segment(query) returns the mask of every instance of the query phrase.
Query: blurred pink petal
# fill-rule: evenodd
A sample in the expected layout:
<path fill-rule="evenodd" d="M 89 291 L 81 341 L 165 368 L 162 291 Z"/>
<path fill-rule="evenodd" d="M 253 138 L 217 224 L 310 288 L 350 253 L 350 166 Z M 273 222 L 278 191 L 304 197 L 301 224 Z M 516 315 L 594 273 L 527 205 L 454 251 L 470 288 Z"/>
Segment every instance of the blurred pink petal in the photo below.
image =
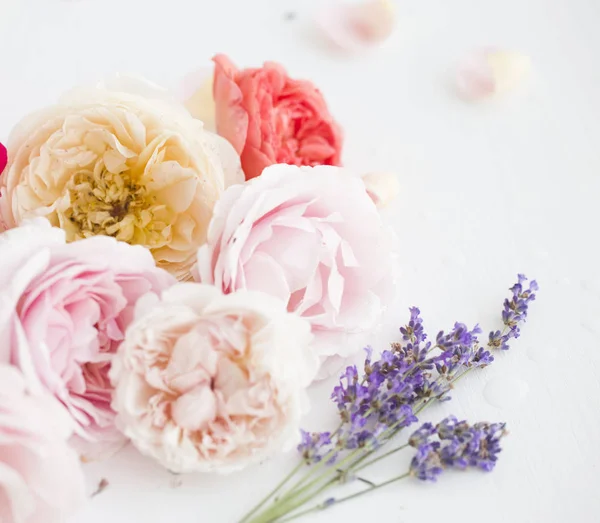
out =
<path fill-rule="evenodd" d="M 399 183 L 395 174 L 387 172 L 372 172 L 361 176 L 368 194 L 378 208 L 382 208 L 386 206 L 397 197 L 400 189 Z"/>
<path fill-rule="evenodd" d="M 516 87 L 521 82 L 528 72 L 530 66 L 528 57 L 516 52 L 504 51 L 490 48 L 486 48 L 473 53 L 458 66 L 455 78 L 455 86 L 459 95 L 466 100 L 476 101 L 507 92 Z"/>
<path fill-rule="evenodd" d="M 351 51 L 359 51 L 370 46 L 380 43 L 387 39 L 393 31 L 395 24 L 394 8 L 390 0 L 367 0 L 361 3 L 351 3 L 336 1 L 326 6 L 319 14 L 317 18 L 317 23 L 326 36 L 339 47 Z"/>

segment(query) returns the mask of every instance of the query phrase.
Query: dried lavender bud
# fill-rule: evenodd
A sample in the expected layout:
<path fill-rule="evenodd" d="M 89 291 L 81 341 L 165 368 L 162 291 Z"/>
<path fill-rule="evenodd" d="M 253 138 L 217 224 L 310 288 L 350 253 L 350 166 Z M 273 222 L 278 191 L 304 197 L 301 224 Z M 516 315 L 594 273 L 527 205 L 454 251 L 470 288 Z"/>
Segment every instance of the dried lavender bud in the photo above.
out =
<path fill-rule="evenodd" d="M 409 439 L 409 443 L 417 448 L 417 452 L 411 461 L 410 474 L 420 479 L 435 481 L 444 469 L 451 468 L 465 469 L 469 467 L 479 468 L 485 471 L 491 471 L 494 467 L 501 451 L 500 439 L 507 434 L 504 423 L 477 423 L 472 426 L 465 421 L 459 421 L 453 416 L 449 416 L 434 427 L 429 423 L 422 425 Z M 431 441 L 435 435 L 439 441 Z"/>

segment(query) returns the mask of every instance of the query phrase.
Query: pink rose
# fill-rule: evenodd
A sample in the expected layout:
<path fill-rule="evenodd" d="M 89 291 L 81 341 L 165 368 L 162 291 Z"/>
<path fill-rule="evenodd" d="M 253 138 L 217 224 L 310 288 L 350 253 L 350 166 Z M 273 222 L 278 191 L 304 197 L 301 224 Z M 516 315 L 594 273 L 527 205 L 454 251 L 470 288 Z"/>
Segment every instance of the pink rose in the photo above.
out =
<path fill-rule="evenodd" d="M 306 407 L 305 390 L 317 370 L 318 360 L 304 350 L 311 340 L 309 324 L 288 312 L 282 303 L 263 293 L 242 292 L 225 295 L 213 286 L 181 282 L 165 291 L 160 298 L 151 294 L 141 299 L 136 308 L 136 320 L 131 326 L 113 364 L 111 377 L 115 385 L 114 406 L 118 414 L 117 423 L 141 452 L 154 458 L 173 472 L 212 471 L 228 472 L 258 461 L 281 450 L 290 449 L 298 442 L 300 418 Z"/>
<path fill-rule="evenodd" d="M 259 176 L 265 168 L 273 164 L 282 163 L 311 166 L 320 165 L 341 165 L 342 131 L 330 114 L 323 96 L 313 84 L 307 81 L 291 79 L 280 65 L 269 61 L 261 68 L 240 70 L 223 54 L 214 57 L 215 66 L 213 90 L 216 107 L 216 120 L 217 132 L 232 144 L 240 156 L 246 180 Z"/>
<path fill-rule="evenodd" d="M 46 393 L 32 394 L 27 388 L 24 378 L 16 368 L 0 363 L 0 522 L 5 523 L 63 523 L 85 501 L 84 478 L 77 455 L 68 445 L 67 441 L 72 431 L 72 421 L 54 398 Z"/>
<path fill-rule="evenodd" d="M 310 168 L 285 165 L 275 165 L 266 169 L 260 177 L 244 184 L 230 187 L 217 204 L 209 230 L 207 242 L 199 251 L 195 277 L 201 282 L 215 284 L 226 293 L 246 289 L 266 292 L 287 303 L 287 309 L 309 320 L 316 338 L 314 348 L 319 357 L 343 356 L 357 347 L 344 341 L 347 335 L 372 329 L 394 288 L 392 248 L 391 239 L 372 200 L 368 197 L 363 181 L 339 168 L 325 166 Z"/>
<path fill-rule="evenodd" d="M 64 230 L 52 228 L 46 220 L 40 218 L 0 235 L 0 289 L 3 299 L 0 303 L 0 362 L 11 363 L 19 367 L 30 382 L 43 386 L 60 400 L 77 423 L 77 440 L 85 457 L 96 457 L 117 449 L 125 441 L 114 425 L 114 413 L 110 406 L 112 393 L 108 373 L 115 352 L 133 315 L 133 308 L 138 298 L 149 291 L 160 291 L 175 282 L 174 278 L 156 266 L 151 254 L 142 247 L 129 245 L 108 237 L 96 237 L 66 244 Z"/>
<path fill-rule="evenodd" d="M 3 172 L 7 164 L 8 160 L 7 150 L 5 146 L 4 145 L 0 143 L 0 174 Z"/>

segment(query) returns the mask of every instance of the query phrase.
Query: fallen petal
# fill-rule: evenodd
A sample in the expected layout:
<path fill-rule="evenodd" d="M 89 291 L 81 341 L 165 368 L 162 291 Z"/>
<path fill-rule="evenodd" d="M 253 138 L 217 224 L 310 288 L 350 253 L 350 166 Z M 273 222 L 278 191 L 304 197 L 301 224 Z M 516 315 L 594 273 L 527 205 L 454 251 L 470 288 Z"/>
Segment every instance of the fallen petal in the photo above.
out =
<path fill-rule="evenodd" d="M 367 192 L 375 204 L 379 208 L 383 208 L 396 198 L 400 190 L 400 186 L 397 178 L 393 173 L 385 172 L 375 172 L 373 173 L 368 173 L 362 176 Z"/>
<path fill-rule="evenodd" d="M 495 95 L 506 93 L 519 85 L 530 70 L 530 62 L 528 57 L 516 52 L 491 49 L 484 49 L 474 53 L 462 62 L 458 67 L 455 78 L 455 86 L 459 95 L 466 100 L 475 101 L 485 99 Z"/>
<path fill-rule="evenodd" d="M 467 100 L 478 100 L 493 95 L 495 88 L 493 72 L 487 60 L 486 52 L 477 52 L 470 56 L 460 64 L 457 70 L 455 80 L 455 85 L 458 95 Z"/>
<path fill-rule="evenodd" d="M 338 1 L 327 6 L 318 15 L 317 22 L 324 34 L 334 43 L 343 49 L 351 51 L 358 51 L 382 42 L 388 38 L 393 31 L 395 23 L 394 7 L 390 0 L 367 0 L 356 5 Z"/>
<path fill-rule="evenodd" d="M 497 95 L 511 90 L 518 86 L 521 82 L 529 73 L 531 65 L 529 57 L 516 52 L 506 51 L 491 52 L 488 56 L 488 62 L 492 70 L 496 82 L 495 91 Z"/>

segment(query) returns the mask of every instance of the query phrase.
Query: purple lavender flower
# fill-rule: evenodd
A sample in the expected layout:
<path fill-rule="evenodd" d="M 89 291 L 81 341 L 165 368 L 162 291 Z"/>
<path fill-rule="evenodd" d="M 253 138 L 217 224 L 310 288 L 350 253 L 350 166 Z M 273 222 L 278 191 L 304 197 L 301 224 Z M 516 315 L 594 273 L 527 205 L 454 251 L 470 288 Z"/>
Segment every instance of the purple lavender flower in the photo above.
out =
<path fill-rule="evenodd" d="M 463 446 L 457 438 L 453 438 L 445 442 L 444 446 L 440 448 L 439 453 L 440 460 L 445 468 L 454 468 L 462 470 L 466 469 L 468 467 L 469 463 L 468 459 L 464 456 L 462 451 Z"/>
<path fill-rule="evenodd" d="M 328 432 L 321 432 L 309 433 L 301 429 L 301 441 L 297 448 L 306 463 L 316 463 L 322 460 L 323 458 L 328 452 L 332 442 L 331 439 L 331 434 Z"/>
<path fill-rule="evenodd" d="M 478 336 L 481 332 L 479 326 L 469 329 L 465 324 L 457 322 L 449 332 L 439 332 L 434 341 L 425 333 L 419 308 L 411 308 L 409 322 L 400 329 L 401 339 L 375 358 L 373 349 L 368 346 L 362 372 L 355 366 L 347 367 L 331 396 L 337 407 L 341 422 L 333 434 L 327 432 L 303 433 L 298 449 L 307 466 L 320 462 L 335 467 L 323 467 L 314 481 L 308 481 L 314 470 L 309 472 L 289 490 L 274 498 L 274 506 L 257 515 L 260 504 L 243 519 L 265 520 L 274 514 L 287 520 L 369 492 L 374 489 L 411 476 L 434 482 L 448 468 L 462 469 L 473 468 L 490 471 L 494 468 L 501 450 L 500 441 L 506 432 L 504 423 L 477 423 L 473 425 L 450 416 L 436 425 L 425 423 L 413 433 L 407 443 L 416 450 L 407 472 L 378 485 L 354 474 L 406 446 L 400 446 L 372 460 L 373 452 L 396 436 L 400 430 L 418 421 L 417 415 L 434 402 L 450 400 L 449 392 L 460 378 L 473 369 L 485 367 L 494 361 L 493 349 L 508 350 L 508 341 L 519 336 L 522 323 L 526 320 L 529 305 L 535 298 L 537 284 L 534 280 L 525 288 L 526 276 L 518 275 L 518 281 L 511 289 L 512 296 L 504 302 L 502 314 L 504 329 L 490 332 L 487 346 L 481 346 Z M 287 517 L 330 486 L 342 484 L 357 479 L 372 487 L 340 499 L 330 498 L 316 506 Z M 285 480 L 271 495 L 284 488 Z"/>
<path fill-rule="evenodd" d="M 489 351 L 487 351 L 484 347 L 480 347 L 475 353 L 471 359 L 471 365 L 473 366 L 482 368 L 491 364 L 494 360 L 494 358 Z"/>
<path fill-rule="evenodd" d="M 466 369 L 472 367 L 484 367 L 493 362 L 493 358 L 489 352 L 479 346 L 479 341 L 477 335 L 482 332 L 478 324 L 470 331 L 465 324 L 460 323 L 456 323 L 452 331 L 446 334 L 443 331 L 439 332 L 436 338 L 436 346 L 443 352 L 435 358 L 435 364 L 437 372 L 441 375 L 447 376 L 449 380 Z"/>
<path fill-rule="evenodd" d="M 436 340 L 437 346 L 447 350 L 457 347 L 474 345 L 478 340 L 476 335 L 482 332 L 481 328 L 477 324 L 470 332 L 465 324 L 456 322 L 454 326 L 453 330 L 446 334 L 442 331 L 437 335 Z"/>
<path fill-rule="evenodd" d="M 422 425 L 409 439 L 409 444 L 417 448 L 417 452 L 411 463 L 410 474 L 424 480 L 435 480 L 445 468 L 457 468 L 463 470 L 469 467 L 479 468 L 485 471 L 491 471 L 494 467 L 501 451 L 500 440 L 506 434 L 505 423 L 477 423 L 471 427 L 466 421 L 459 421 L 453 416 L 449 416 L 434 427 L 429 423 Z M 431 441 L 434 436 L 438 437 L 439 441 Z"/>
<path fill-rule="evenodd" d="M 366 430 L 359 431 L 351 431 L 348 437 L 345 441 L 345 449 L 367 448 L 371 449 L 376 447 L 378 443 L 374 431 Z"/>
<path fill-rule="evenodd" d="M 409 445 L 416 448 L 424 443 L 428 442 L 430 437 L 436 433 L 436 428 L 433 424 L 429 423 L 425 423 L 411 435 L 408 441 Z"/>
<path fill-rule="evenodd" d="M 412 307 L 409 323 L 401 329 L 406 343 L 394 343 L 389 350 L 383 351 L 378 360 L 373 360 L 373 349 L 369 347 L 365 348 L 366 354 L 363 376 L 359 378 L 357 367 L 348 367 L 340 379 L 339 385 L 334 388 L 332 398 L 337 405 L 342 423 L 342 427 L 337 435 L 337 447 L 346 449 L 365 448 L 374 448 L 380 444 L 380 437 L 390 436 L 394 432 L 417 421 L 412 408 L 419 401 L 442 395 L 448 388 L 443 389 L 429 371 L 434 368 L 434 361 L 432 357 L 427 358 L 431 348 L 431 342 L 424 342 L 427 336 L 424 332 L 419 310 Z"/>
<path fill-rule="evenodd" d="M 500 443 L 500 439 L 507 434 L 505 423 L 496 423 L 492 424 L 484 423 L 476 423 L 474 426 L 474 439 L 468 444 L 469 450 L 469 466 L 477 467 L 485 471 L 491 471 L 495 466 L 498 456 L 501 451 Z"/>
<path fill-rule="evenodd" d="M 512 331 L 505 335 L 503 335 L 501 331 L 498 330 L 490 332 L 488 342 L 488 347 L 493 348 L 491 349 L 509 350 L 509 346 L 507 342 L 510 338 Z"/>
<path fill-rule="evenodd" d="M 507 350 L 510 348 L 508 344 L 509 339 L 517 339 L 520 335 L 520 324 L 526 321 L 529 306 L 530 302 L 535 300 L 536 296 L 535 292 L 540 288 L 535 280 L 531 280 L 527 289 L 523 286 L 527 279 L 524 275 L 518 274 L 518 282 L 509 289 L 513 294 L 512 298 L 504 300 L 504 308 L 502 312 L 502 318 L 505 328 L 503 332 L 499 331 L 493 331 L 489 333 L 488 346 L 493 349 Z"/>
<path fill-rule="evenodd" d="M 341 377 L 339 385 L 335 387 L 332 393 L 332 398 L 336 403 L 343 422 L 360 423 L 359 416 L 367 409 L 365 400 L 368 396 L 370 390 L 359 381 L 357 366 L 349 366 Z"/>
<path fill-rule="evenodd" d="M 424 332 L 422 324 L 424 322 L 420 316 L 420 309 L 416 307 L 409 308 L 411 315 L 409 322 L 406 326 L 399 328 L 403 336 L 403 340 L 413 342 L 411 343 L 419 344 L 426 340 L 427 335 Z"/>
<path fill-rule="evenodd" d="M 528 289 L 524 289 L 525 277 L 519 274 L 518 282 L 511 288 L 512 297 L 504 303 L 503 316 L 508 332 L 492 331 L 487 347 L 480 345 L 478 335 L 482 332 L 478 325 L 471 329 L 462 323 L 456 322 L 452 330 L 439 332 L 434 342 L 428 341 L 419 308 L 411 307 L 409 322 L 400 329 L 403 338 L 375 358 L 372 346 L 365 347 L 366 356 L 362 373 L 356 366 L 347 367 L 331 396 L 337 406 L 342 426 L 336 431 L 333 442 L 316 435 L 304 435 L 299 449 L 307 463 L 319 461 L 327 454 L 329 461 L 334 460 L 339 452 L 361 448 L 375 449 L 400 430 L 418 421 L 416 413 L 433 401 L 447 401 L 456 380 L 470 368 L 484 368 L 495 360 L 489 349 L 508 348 L 507 341 L 518 334 L 518 325 L 526 318 L 528 305 L 535 297 L 536 283 L 532 280 Z M 459 446 L 465 443 L 458 427 L 450 426 L 450 418 L 435 428 L 441 440 L 447 440 L 449 445 L 457 438 Z M 443 452 L 450 464 L 453 448 L 449 447 Z M 470 426 L 459 426 L 471 440 Z M 464 457 L 453 461 L 455 467 L 462 466 Z"/>
<path fill-rule="evenodd" d="M 437 441 L 432 443 L 424 443 L 418 446 L 416 453 L 411 462 L 409 469 L 409 473 L 419 479 L 426 481 L 436 481 L 438 476 L 443 473 L 443 469 L 439 454 L 439 449 L 440 445 Z"/>
<path fill-rule="evenodd" d="M 464 441 L 464 439 L 469 437 L 465 435 L 470 431 L 470 427 L 466 421 L 459 422 L 457 418 L 451 415 L 447 417 L 438 424 L 435 430 L 440 440 L 450 440 L 456 437 L 458 437 L 460 441 Z"/>

